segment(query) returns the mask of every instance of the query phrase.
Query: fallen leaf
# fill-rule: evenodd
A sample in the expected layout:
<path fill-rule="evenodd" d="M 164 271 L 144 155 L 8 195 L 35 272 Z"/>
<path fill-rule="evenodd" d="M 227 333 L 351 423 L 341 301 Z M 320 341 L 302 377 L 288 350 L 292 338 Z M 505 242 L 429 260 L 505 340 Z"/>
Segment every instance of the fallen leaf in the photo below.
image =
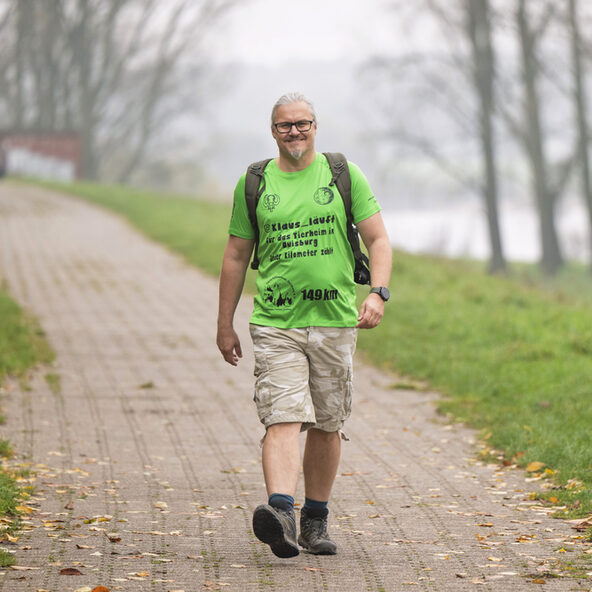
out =
<path fill-rule="evenodd" d="M 77 589 L 73 592 L 92 592 L 92 589 L 88 586 L 84 586 L 84 587 Z"/>
<path fill-rule="evenodd" d="M 537 584 L 546 584 L 546 581 L 543 579 L 539 579 L 541 578 L 532 580 L 532 583 Z"/>
<path fill-rule="evenodd" d="M 64 575 L 73 576 L 84 575 L 78 569 L 74 568 L 62 568 L 64 569 L 60 570 L 60 575 Z"/>
<path fill-rule="evenodd" d="M 100 586 L 102 585 L 94 587 L 91 592 L 110 592 L 109 589 L 104 586 Z"/>
<path fill-rule="evenodd" d="M 130 575 L 138 577 L 143 578 L 149 577 L 150 574 L 148 572 L 144 571 L 140 572 L 131 573 Z"/>
<path fill-rule="evenodd" d="M 310 567 L 306 567 L 305 565 L 304 569 L 305 571 L 309 571 L 313 572 L 322 571 L 322 568 Z"/>
<path fill-rule="evenodd" d="M 494 557 L 490 556 L 489 558 L 488 556 L 488 560 L 494 562 L 502 562 L 503 560 L 503 558 Z"/>
<path fill-rule="evenodd" d="M 20 566 L 14 565 L 16 566 L 11 566 L 11 569 L 17 571 L 24 571 L 35 570 L 39 570 L 42 568 L 38 567 Z"/>
<path fill-rule="evenodd" d="M 584 519 L 568 520 L 568 522 L 572 524 L 572 528 L 578 531 L 586 531 L 590 527 L 592 527 L 592 516 Z"/>
<path fill-rule="evenodd" d="M 110 542 L 114 543 L 122 541 L 121 540 L 121 535 L 120 537 L 119 533 L 107 533 L 106 535 L 108 538 Z"/>
<path fill-rule="evenodd" d="M 167 503 L 162 501 L 159 501 L 154 504 L 154 507 L 161 510 L 165 510 L 168 508 L 168 504 Z"/>
<path fill-rule="evenodd" d="M 19 512 L 29 514 L 33 513 L 35 511 L 34 508 L 28 507 L 30 506 L 18 505 L 15 509 Z"/>
<path fill-rule="evenodd" d="M 535 472 L 539 471 L 543 468 L 545 467 L 545 463 L 537 461 L 532 461 L 534 462 L 531 462 L 527 465 L 526 470 L 528 472 Z"/>

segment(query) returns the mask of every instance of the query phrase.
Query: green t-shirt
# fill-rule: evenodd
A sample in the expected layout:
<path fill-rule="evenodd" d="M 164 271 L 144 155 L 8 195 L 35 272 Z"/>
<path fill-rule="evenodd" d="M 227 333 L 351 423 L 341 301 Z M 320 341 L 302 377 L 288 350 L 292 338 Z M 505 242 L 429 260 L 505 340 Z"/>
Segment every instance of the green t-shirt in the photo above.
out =
<path fill-rule="evenodd" d="M 260 263 L 257 280 L 257 289 L 251 323 L 282 328 L 294 328 L 311 326 L 352 327 L 358 323 L 353 275 L 354 258 L 346 233 L 346 215 L 343 201 L 335 186 L 328 187 L 332 177 L 329 165 L 324 155 L 318 153 L 313 163 L 301 172 L 282 172 L 273 159 L 265 169 L 265 190 L 258 203 L 257 216 L 260 235 L 258 255 Z M 363 173 L 355 164 L 348 163 L 351 175 L 352 213 L 355 224 L 379 212 L 380 208 Z M 244 191 L 246 178 L 244 174 L 238 182 L 234 194 L 234 206 L 228 234 L 247 239 L 254 239 L 254 231 L 249 219 Z"/>

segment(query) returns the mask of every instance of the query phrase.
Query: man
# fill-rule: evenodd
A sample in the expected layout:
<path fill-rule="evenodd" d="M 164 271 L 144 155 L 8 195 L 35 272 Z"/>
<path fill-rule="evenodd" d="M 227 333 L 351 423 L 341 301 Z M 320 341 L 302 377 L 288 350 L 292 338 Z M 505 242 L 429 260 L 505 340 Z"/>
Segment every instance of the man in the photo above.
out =
<path fill-rule="evenodd" d="M 331 186 L 332 173 L 324 155 L 315 151 L 317 119 L 312 103 L 305 96 L 293 92 L 280 97 L 271 113 L 271 132 L 280 154 L 265 167 L 265 190 L 257 206 L 259 236 L 258 253 L 260 262 L 254 308 L 250 328 L 255 357 L 255 399 L 260 420 L 266 429 L 261 458 L 269 502 L 256 508 L 253 517 L 253 531 L 279 558 L 299 555 L 298 543 L 313 554 L 336 554 L 336 546 L 327 533 L 328 502 L 340 459 L 341 429 L 350 412 L 352 366 L 357 330 L 375 328 L 383 317 L 391 266 L 391 247 L 377 203 L 362 172 L 349 162 L 352 184 L 352 211 L 356 225 L 369 253 L 372 289 L 358 312 L 355 304 L 354 259 L 347 237 L 345 208 L 335 186 Z M 217 344 L 225 360 L 235 367 L 242 356 L 241 344 L 233 326 L 234 313 L 241 294 L 255 236 L 246 207 L 244 174 L 237 184 L 227 246 L 221 270 Z M 293 500 L 300 467 L 299 432 L 307 431 L 303 462 L 305 501 L 300 518 L 300 535 L 297 540 Z"/>

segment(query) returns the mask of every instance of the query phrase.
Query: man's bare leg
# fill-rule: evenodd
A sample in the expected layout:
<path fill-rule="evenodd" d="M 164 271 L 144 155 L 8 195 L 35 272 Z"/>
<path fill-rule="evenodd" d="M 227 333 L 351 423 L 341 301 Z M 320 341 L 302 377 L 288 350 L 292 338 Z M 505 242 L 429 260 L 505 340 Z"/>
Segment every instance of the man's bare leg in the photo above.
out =
<path fill-rule="evenodd" d="M 307 435 L 303 461 L 305 492 L 307 498 L 319 501 L 328 501 L 337 472 L 340 460 L 341 442 L 339 431 L 327 432 L 314 428 L 307 431 Z"/>
<path fill-rule="evenodd" d="M 301 423 L 279 423 L 268 427 L 263 446 L 262 459 L 264 476 L 268 495 L 279 493 L 294 496 L 300 468 L 300 457 L 299 438 Z"/>
<path fill-rule="evenodd" d="M 307 438 L 304 456 L 305 504 L 301 510 L 299 544 L 307 549 L 309 553 L 332 555 L 337 552 L 337 546 L 331 539 L 327 530 L 328 503 L 340 460 L 341 442 L 339 432 L 327 432 L 317 429 L 310 429 L 307 434 Z"/>
<path fill-rule="evenodd" d="M 253 516 L 253 530 L 258 539 L 269 545 L 275 555 L 284 558 L 293 557 L 299 554 L 297 539 L 297 531 L 293 507 L 293 500 L 300 468 L 300 459 L 299 438 L 301 423 L 283 423 L 270 426 L 267 431 L 263 447 L 263 468 L 269 500 L 267 504 L 262 504 L 255 509 Z"/>

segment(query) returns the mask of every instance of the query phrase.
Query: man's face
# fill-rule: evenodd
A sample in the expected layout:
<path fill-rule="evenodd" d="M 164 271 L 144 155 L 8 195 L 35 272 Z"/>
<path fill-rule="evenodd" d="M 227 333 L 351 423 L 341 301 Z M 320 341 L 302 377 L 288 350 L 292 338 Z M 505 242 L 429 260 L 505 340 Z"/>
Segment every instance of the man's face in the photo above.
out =
<path fill-rule="evenodd" d="M 272 125 L 272 134 L 276 142 L 281 153 L 288 155 L 292 158 L 298 160 L 315 149 L 314 146 L 314 141 L 316 133 L 316 123 L 313 123 L 309 131 L 299 131 L 294 124 L 287 133 L 281 133 L 276 129 L 275 125 Z M 282 105 L 277 108 L 274 115 L 274 124 L 303 122 L 313 120 L 313 117 L 307 104 L 303 102 L 297 102 L 284 105 Z"/>

